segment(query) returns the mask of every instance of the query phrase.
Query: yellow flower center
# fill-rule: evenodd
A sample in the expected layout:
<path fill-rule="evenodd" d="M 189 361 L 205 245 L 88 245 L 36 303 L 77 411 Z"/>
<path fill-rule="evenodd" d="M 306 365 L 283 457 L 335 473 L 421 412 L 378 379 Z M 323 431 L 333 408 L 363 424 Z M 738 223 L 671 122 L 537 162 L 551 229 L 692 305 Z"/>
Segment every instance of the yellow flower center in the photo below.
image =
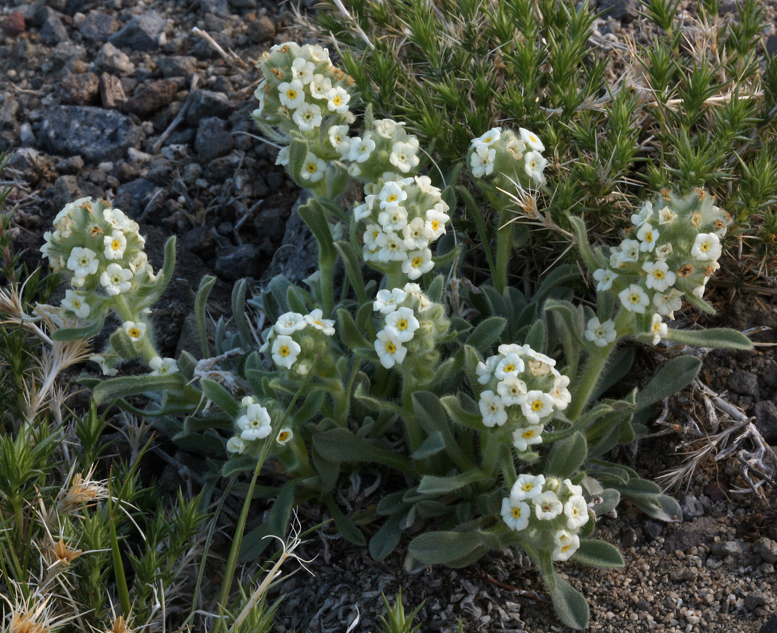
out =
<path fill-rule="evenodd" d="M 543 406 L 543 404 L 541 400 L 536 400 L 532 403 L 531 407 L 534 412 L 541 410 Z"/>
<path fill-rule="evenodd" d="M 509 364 L 504 367 L 504 372 L 506 373 L 510 373 L 514 371 L 515 371 L 515 365 L 513 364 Z"/>
<path fill-rule="evenodd" d="M 524 492 L 530 492 L 534 487 L 535 486 L 531 483 L 525 483 L 522 488 Z"/>
<path fill-rule="evenodd" d="M 536 136 L 534 135 L 530 135 L 529 137 L 532 143 L 533 142 L 538 142 L 538 140 Z"/>
<path fill-rule="evenodd" d="M 318 170 L 316 164 L 311 162 L 306 165 L 306 168 L 309 173 L 314 173 Z"/>
<path fill-rule="evenodd" d="M 423 262 L 423 258 L 419 256 L 420 257 L 415 257 L 411 262 L 413 267 L 419 267 Z"/>
<path fill-rule="evenodd" d="M 490 136 L 486 138 L 484 142 L 486 143 L 490 143 L 494 137 Z"/>
<path fill-rule="evenodd" d="M 629 295 L 629 301 L 634 304 L 636 304 L 640 302 L 640 295 L 636 293 L 633 293 Z"/>
<path fill-rule="evenodd" d="M 289 433 L 285 431 L 284 431 L 280 433 L 278 437 L 278 440 L 282 442 L 286 441 L 289 437 Z"/>
<path fill-rule="evenodd" d="M 431 224 L 433 230 L 435 231 L 439 229 L 440 224 L 438 220 L 433 220 Z"/>
<path fill-rule="evenodd" d="M 287 346 L 282 346 L 279 350 L 279 354 L 283 357 L 289 356 L 290 352 L 290 348 Z"/>
<path fill-rule="evenodd" d="M 387 342 L 385 346 L 385 349 L 388 353 L 393 354 L 395 353 L 397 349 L 395 344 L 392 342 Z"/>
<path fill-rule="evenodd" d="M 408 327 L 408 321 L 403 319 L 398 321 L 396 325 L 397 329 L 401 330 L 402 331 L 406 330 Z"/>
<path fill-rule="evenodd" d="M 535 434 L 536 433 L 532 430 L 526 430 L 525 432 L 524 430 L 523 437 L 526 439 L 531 439 Z"/>
<path fill-rule="evenodd" d="M 138 328 L 130 328 L 128 332 L 130 337 L 134 339 L 140 337 L 140 332 Z"/>
<path fill-rule="evenodd" d="M 317 320 L 314 320 L 314 324 L 315 324 L 323 328 L 324 326 L 322 322 Z"/>
<path fill-rule="evenodd" d="M 653 274 L 655 278 L 660 280 L 665 278 L 665 273 L 661 270 L 654 270 Z"/>
<path fill-rule="evenodd" d="M 703 242 L 701 245 L 700 249 L 702 252 L 706 252 L 708 251 L 710 247 L 710 243 L 708 242 Z"/>
<path fill-rule="evenodd" d="M 645 241 L 648 242 L 652 242 L 653 240 L 653 236 L 652 232 L 647 232 L 645 235 Z"/>
<path fill-rule="evenodd" d="M 514 507 L 512 510 L 512 516 L 517 519 L 521 517 L 521 511 L 519 507 Z"/>
<path fill-rule="evenodd" d="M 79 309 L 81 306 L 82 305 L 80 301 L 76 299 L 73 299 L 72 302 L 73 306 L 77 309 Z"/>
<path fill-rule="evenodd" d="M 387 197 L 387 201 L 389 202 L 393 202 L 397 200 L 397 196 L 396 194 L 392 194 Z"/>
<path fill-rule="evenodd" d="M 341 105 L 342 101 L 342 98 L 338 95 L 331 100 L 337 106 Z"/>
<path fill-rule="evenodd" d="M 289 89 L 286 94 L 286 95 L 288 99 L 293 100 L 297 98 L 297 91 L 293 89 Z"/>
<path fill-rule="evenodd" d="M 121 248 L 121 244 L 119 240 L 118 239 L 114 239 L 111 243 L 111 248 L 114 250 L 118 250 Z"/>
<path fill-rule="evenodd" d="M 565 553 L 566 552 L 571 548 L 571 544 L 567 544 L 569 545 L 562 546 L 561 551 Z"/>

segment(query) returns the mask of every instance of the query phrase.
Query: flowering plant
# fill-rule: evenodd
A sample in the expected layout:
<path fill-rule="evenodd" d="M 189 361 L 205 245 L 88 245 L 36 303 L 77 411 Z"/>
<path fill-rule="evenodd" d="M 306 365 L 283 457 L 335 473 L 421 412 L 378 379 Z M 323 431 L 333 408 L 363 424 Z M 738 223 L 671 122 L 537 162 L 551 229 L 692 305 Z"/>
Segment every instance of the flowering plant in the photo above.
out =
<path fill-rule="evenodd" d="M 359 521 L 372 533 L 368 544 L 374 559 L 386 558 L 397 546 L 403 530 L 423 521 L 428 529 L 410 542 L 405 567 L 414 570 L 432 562 L 464 567 L 494 549 L 520 545 L 539 566 L 561 619 L 570 626 L 584 628 L 589 614 L 584 598 L 554 572 L 554 563 L 572 559 L 599 567 L 623 565 L 621 555 L 610 544 L 590 539 L 597 517 L 613 511 L 622 496 L 655 518 L 671 522 L 679 512 L 676 502 L 630 468 L 601 459 L 613 446 L 635 440 L 656 403 L 688 385 L 699 370 L 699 359 L 683 355 L 668 362 L 647 387 L 619 399 L 601 398 L 631 365 L 624 338 L 670 338 L 690 344 L 747 348 L 750 342 L 732 331 L 683 332 L 663 327 L 685 297 L 694 306 L 711 309 L 693 290 L 701 287 L 721 253 L 716 231 L 725 231 L 729 219 L 702 192 L 645 204 L 619 249 L 592 251 L 583 221 L 572 217 L 582 258 L 597 282 L 597 311 L 575 303 L 563 284 L 579 276 L 564 265 L 548 274 L 531 298 L 506 283 L 513 240 L 507 214 L 514 194 L 545 183 L 543 144 L 531 131 L 494 128 L 477 137 L 461 161 L 499 216 L 496 264 L 489 258 L 492 284 L 463 284 L 456 274 L 464 252 L 452 227 L 459 195 L 472 214 L 472 194 L 435 172 L 423 176 L 418 141 L 393 120 L 374 121 L 368 106 L 361 134 L 349 137 L 353 82 L 330 64 L 327 53 L 317 47 L 288 44 L 274 47 L 258 64 L 264 78 L 254 119 L 282 146 L 278 159 L 313 197 L 298 211 L 317 239 L 320 270 L 306 291 L 277 276 L 262 294 L 246 300 L 246 282 L 237 283 L 232 297 L 236 333 L 229 335 L 223 322 L 216 327 L 214 358 L 206 335 L 204 306 L 214 278 L 204 278 L 195 305 L 204 359 L 184 353 L 178 361 L 181 383 L 159 382 L 167 395 L 144 412 L 161 418 L 177 442 L 226 457 L 220 474 L 254 471 L 253 484 L 267 455 L 287 476 L 266 523 L 244 538 L 242 557 L 257 556 L 267 544 L 266 534 L 284 532 L 294 501 L 321 497 L 344 537 L 365 545 L 365 532 L 339 508 L 335 495 L 339 474 L 372 462 L 403 472 L 410 485 L 388 494 Z M 82 221 L 76 243 L 52 247 L 48 256 L 74 258 L 73 278 L 93 290 L 106 272 L 104 306 L 125 295 L 128 308 L 115 308 L 124 322 L 113 348 L 139 351 L 158 373 L 166 364 L 141 343 L 148 340 L 146 283 L 152 283 L 145 267 L 138 282 L 111 277 L 106 250 L 89 257 L 74 249 L 91 248 Z M 103 402 L 152 389 L 158 375 L 97 383 L 94 398 Z M 339 299 L 334 294 L 334 264 L 339 257 L 346 270 Z M 340 199 L 359 185 L 365 199 L 344 211 Z M 249 307 L 270 324 L 259 339 L 250 323 Z M 333 238 L 333 222 L 341 223 L 343 240 Z M 141 247 L 134 234 L 127 238 L 127 249 Z M 89 218 L 90 210 L 81 204 L 78 218 Z M 187 413 L 182 424 L 172 416 Z"/>

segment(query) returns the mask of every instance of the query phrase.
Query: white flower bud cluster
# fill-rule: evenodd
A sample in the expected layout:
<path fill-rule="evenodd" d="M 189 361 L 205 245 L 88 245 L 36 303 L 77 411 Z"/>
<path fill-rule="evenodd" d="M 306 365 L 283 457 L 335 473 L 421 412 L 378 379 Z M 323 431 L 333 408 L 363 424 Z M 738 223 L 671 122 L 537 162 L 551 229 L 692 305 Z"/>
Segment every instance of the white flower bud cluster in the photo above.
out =
<path fill-rule="evenodd" d="M 390 119 L 376 120 L 372 129 L 366 130 L 362 135 L 341 140 L 338 147 L 343 161 L 350 162 L 349 175 L 363 182 L 368 183 L 376 181 L 386 172 L 393 172 L 401 176 L 411 176 L 415 174 L 420 163 L 419 152 L 419 143 L 416 137 L 405 132 L 404 123 L 398 123 Z"/>
<path fill-rule="evenodd" d="M 582 487 L 574 484 L 568 478 L 561 481 L 555 478 L 546 479 L 544 475 L 533 476 L 529 474 L 521 474 L 513 486 L 509 497 L 503 499 L 501 511 L 503 520 L 512 530 L 523 533 L 525 537 L 541 547 L 553 548 L 552 557 L 554 561 L 567 561 L 577 550 L 580 544 L 579 531 L 590 519 L 587 503 L 582 493 Z"/>
<path fill-rule="evenodd" d="M 646 201 L 639 212 L 631 216 L 632 226 L 628 237 L 609 253 L 609 268 L 601 268 L 593 272 L 597 291 L 611 291 L 616 293 L 624 309 L 640 315 L 653 313 L 649 329 L 655 344 L 667 332 L 663 317 L 674 319 L 674 311 L 681 308 L 683 297 L 691 293 L 701 299 L 705 286 L 711 275 L 720 267 L 718 260 L 722 254 L 721 241 L 732 222 L 731 216 L 714 205 L 711 196 L 702 190 L 698 190 L 686 198 L 680 199 L 665 193 L 653 203 Z M 595 333 L 601 325 L 590 321 L 585 336 L 599 346 L 603 346 L 602 341 L 611 342 Z"/>
<path fill-rule="evenodd" d="M 330 348 L 330 339 L 335 333 L 335 321 L 323 318 L 322 309 L 316 309 L 306 315 L 294 312 L 288 312 L 280 316 L 274 325 L 263 332 L 264 343 L 259 351 L 263 353 L 269 353 L 276 367 L 286 370 L 301 377 L 307 376 L 319 356 L 319 363 L 327 362 L 325 356 Z"/>
<path fill-rule="evenodd" d="M 491 177 L 498 186 L 505 186 L 509 183 L 503 179 L 511 180 L 526 186 L 532 185 L 539 186 L 544 185 L 546 181 L 544 171 L 548 161 L 541 155 L 545 148 L 543 144 L 535 134 L 523 128 L 519 128 L 519 135 L 497 126 L 479 137 L 472 140 L 468 161 L 472 175 L 476 178 Z"/>
<path fill-rule="evenodd" d="M 440 189 L 431 185 L 431 180 L 425 176 L 418 176 L 414 178 L 390 179 L 393 175 L 388 173 L 370 190 L 376 192 L 367 195 L 364 202 L 353 209 L 354 219 L 365 224 L 363 254 L 364 260 L 384 272 L 403 271 L 412 281 L 433 269 L 432 252 L 429 246 L 446 232 L 446 225 L 451 218 L 447 215 L 449 207 L 442 199 Z"/>
<path fill-rule="evenodd" d="M 497 354 L 479 363 L 476 369 L 479 383 L 490 388 L 480 393 L 479 406 L 484 425 L 488 427 L 501 426 L 508 423 L 517 427 L 513 432 L 514 446 L 519 453 L 526 453 L 532 445 L 541 443 L 544 426 L 556 410 L 565 410 L 572 399 L 568 388 L 570 380 L 555 369 L 555 360 L 532 349 L 527 345 L 504 344 L 499 346 Z"/>
<path fill-rule="evenodd" d="M 243 412 L 235 422 L 238 433 L 227 441 L 226 448 L 229 453 L 242 454 L 254 447 L 255 451 L 262 449 L 258 442 L 268 437 L 273 433 L 271 416 L 267 408 L 261 405 L 258 400 L 251 396 L 245 396 L 241 402 L 241 408 Z M 294 435 L 293 430 L 288 427 L 283 427 L 275 435 L 275 441 L 279 446 L 283 446 L 293 439 Z"/>
<path fill-rule="evenodd" d="M 400 364 L 412 368 L 413 362 L 434 366 L 437 353 L 435 349 L 437 338 L 447 332 L 449 323 L 440 304 L 433 303 L 416 283 L 408 283 L 403 288 L 385 289 L 379 291 L 373 304 L 373 310 L 383 317 L 382 329 L 377 334 L 374 346 L 383 367 L 390 368 Z M 405 361 L 409 352 L 410 357 Z"/>

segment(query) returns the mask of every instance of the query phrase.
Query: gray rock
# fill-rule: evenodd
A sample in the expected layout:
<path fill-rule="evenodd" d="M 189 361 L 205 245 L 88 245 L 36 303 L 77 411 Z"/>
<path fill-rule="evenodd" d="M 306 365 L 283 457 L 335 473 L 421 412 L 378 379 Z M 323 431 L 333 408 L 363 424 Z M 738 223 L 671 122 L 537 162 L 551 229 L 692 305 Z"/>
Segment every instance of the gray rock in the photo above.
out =
<path fill-rule="evenodd" d="M 46 0 L 46 5 L 59 12 L 63 12 L 66 8 L 67 0 Z"/>
<path fill-rule="evenodd" d="M 170 104 L 174 98 L 177 91 L 177 83 L 172 80 L 167 79 L 154 82 L 149 85 L 124 103 L 123 110 L 129 113 L 135 114 L 140 117 L 146 117 L 160 110 Z"/>
<path fill-rule="evenodd" d="M 36 144 L 37 139 L 35 135 L 29 122 L 25 122 L 21 124 L 19 130 L 19 134 L 20 144 L 24 147 L 31 147 Z"/>
<path fill-rule="evenodd" d="M 102 46 L 94 62 L 98 69 L 106 72 L 124 75 L 130 75 L 134 73 L 135 67 L 127 55 L 114 46 L 112 43 L 108 42 Z"/>
<path fill-rule="evenodd" d="M 764 438 L 766 442 L 772 445 L 777 444 L 777 405 L 771 401 L 763 400 L 756 403 L 755 408 L 755 425 Z"/>
<path fill-rule="evenodd" d="M 704 507 L 697 497 L 694 495 L 690 494 L 686 496 L 681 505 L 684 518 L 694 518 L 702 516 L 704 513 Z"/>
<path fill-rule="evenodd" d="M 86 55 L 86 51 L 84 47 L 76 45 L 69 41 L 62 41 L 49 53 L 47 60 L 55 71 L 75 61 L 84 59 Z"/>
<path fill-rule="evenodd" d="M 65 5 L 64 12 L 66 15 L 73 16 L 79 12 L 83 12 L 85 5 L 84 0 L 66 0 Z"/>
<path fill-rule="evenodd" d="M 28 183 L 35 185 L 40 181 L 41 177 L 49 176 L 52 166 L 52 161 L 49 156 L 38 151 L 31 147 L 24 147 L 16 150 L 10 157 L 7 164 L 8 169 L 16 171 Z"/>
<path fill-rule="evenodd" d="M 72 175 L 63 175 L 56 180 L 53 189 L 52 201 L 56 209 L 61 209 L 68 203 L 83 197 L 83 193 L 79 186 L 76 176 Z"/>
<path fill-rule="evenodd" d="M 757 397 L 759 396 L 758 378 L 755 374 L 742 370 L 735 370 L 728 378 L 728 388 L 741 395 L 747 395 Z"/>
<path fill-rule="evenodd" d="M 117 189 L 116 196 L 112 202 L 113 206 L 119 208 L 131 217 L 135 219 L 139 218 L 157 191 L 158 187 L 155 183 L 144 178 L 139 178 L 122 185 Z"/>
<path fill-rule="evenodd" d="M 749 611 L 753 611 L 757 608 L 766 604 L 768 600 L 768 598 L 766 594 L 760 591 L 756 591 L 746 595 L 744 603 L 745 608 Z"/>
<path fill-rule="evenodd" d="M 230 11 L 229 2 L 226 0 L 200 0 L 200 6 L 202 14 L 207 14 L 209 13 L 224 18 L 230 17 Z"/>
<path fill-rule="evenodd" d="M 60 19 L 52 16 L 47 19 L 40 32 L 40 36 L 42 41 L 49 46 L 55 46 L 61 42 L 69 40 L 67 30 Z"/>
<path fill-rule="evenodd" d="M 139 51 L 148 51 L 153 50 L 164 44 L 164 29 L 167 21 L 155 11 L 151 11 L 134 17 L 114 35 L 110 37 L 109 42 L 118 47 Z"/>
<path fill-rule="evenodd" d="M 126 96 L 123 89 L 121 79 L 105 72 L 100 74 L 99 85 L 100 98 L 103 107 L 109 109 L 120 109 L 126 100 Z"/>
<path fill-rule="evenodd" d="M 259 255 L 259 250 L 252 244 L 244 244 L 230 252 L 219 256 L 216 260 L 214 266 L 215 272 L 222 277 L 229 280 L 237 280 L 254 274 Z"/>
<path fill-rule="evenodd" d="M 274 253 L 271 263 L 262 276 L 261 284 L 264 288 L 276 275 L 282 275 L 293 283 L 298 283 L 310 276 L 318 269 L 317 251 L 316 240 L 297 212 L 297 208 L 307 202 L 309 195 L 303 192 L 293 206 L 291 215 L 285 225 L 285 231 L 281 245 Z"/>
<path fill-rule="evenodd" d="M 197 60 L 193 57 L 189 56 L 173 56 L 169 57 L 161 57 L 156 61 L 157 67 L 162 73 L 164 78 L 179 77 L 187 77 L 195 72 Z"/>
<path fill-rule="evenodd" d="M 184 169 L 183 175 L 183 179 L 186 184 L 193 184 L 196 180 L 202 176 L 203 172 L 203 168 L 197 163 L 189 163 Z"/>
<path fill-rule="evenodd" d="M 698 573 L 694 568 L 684 568 L 684 569 L 674 572 L 670 576 L 671 579 L 676 582 L 692 582 L 696 580 Z"/>
<path fill-rule="evenodd" d="M 258 0 L 228 0 L 231 6 L 236 9 L 257 9 L 259 4 Z"/>
<path fill-rule="evenodd" d="M 84 168 L 84 159 L 80 156 L 71 156 L 56 163 L 55 168 L 57 172 L 63 175 L 71 175 L 79 173 Z"/>
<path fill-rule="evenodd" d="M 60 99 L 63 104 L 74 105 L 91 105 L 96 99 L 99 92 L 99 81 L 97 76 L 93 73 L 66 74 L 61 80 L 59 86 L 59 93 Z"/>
<path fill-rule="evenodd" d="M 191 50 L 191 54 L 199 60 L 207 60 L 216 58 L 218 55 L 205 40 L 200 39 Z M 214 41 L 225 50 L 233 47 L 232 41 L 230 37 L 224 33 L 216 32 L 210 34 Z"/>
<path fill-rule="evenodd" d="M 179 244 L 181 248 L 189 251 L 206 261 L 215 255 L 215 243 L 213 237 L 209 228 L 205 226 L 200 226 L 192 229 L 183 234 L 180 239 Z"/>
<path fill-rule="evenodd" d="M 763 623 L 758 633 L 777 633 L 777 615 L 774 615 L 767 620 L 767 621 Z"/>
<path fill-rule="evenodd" d="M 777 52 L 777 35 L 772 35 L 767 38 L 765 45 L 765 50 L 768 56 L 774 56 Z"/>
<path fill-rule="evenodd" d="M 248 24 L 248 34 L 252 43 L 261 43 L 273 39 L 276 33 L 276 29 L 272 20 L 266 16 L 262 16 Z"/>
<path fill-rule="evenodd" d="M 719 557 L 724 558 L 728 556 L 738 557 L 744 555 L 747 551 L 747 547 L 740 541 L 736 540 L 734 541 L 723 541 L 710 544 L 710 549 L 713 554 Z"/>
<path fill-rule="evenodd" d="M 79 29 L 82 36 L 86 39 L 93 42 L 104 42 L 108 40 L 118 28 L 118 24 L 113 17 L 105 13 L 95 11 L 91 11 L 85 18 Z"/>
<path fill-rule="evenodd" d="M 28 20 L 31 26 L 39 28 L 42 28 L 49 19 L 54 18 L 58 18 L 58 12 L 54 9 L 44 4 L 39 5 L 34 11 Z"/>
<path fill-rule="evenodd" d="M 221 156 L 231 151 L 234 145 L 234 140 L 232 134 L 226 130 L 227 122 L 216 117 L 209 117 L 201 120 L 198 127 L 195 142 L 195 147 L 200 163 L 208 163 L 212 160 Z"/>
<path fill-rule="evenodd" d="M 187 122 L 189 126 L 194 127 L 205 117 L 221 117 L 228 116 L 235 107 L 230 100 L 225 94 L 218 92 L 206 90 L 196 90 L 193 96 L 187 114 Z"/>
<path fill-rule="evenodd" d="M 599 0 L 596 4 L 598 11 L 606 11 L 604 17 L 610 17 L 616 20 L 621 20 L 625 22 L 629 22 L 636 18 L 641 8 L 640 4 L 638 0 Z"/>
<path fill-rule="evenodd" d="M 128 148 L 138 144 L 141 138 L 141 130 L 133 124 L 127 116 L 114 111 L 86 106 L 56 106 L 46 111 L 42 118 L 39 141 L 42 147 L 49 150 L 53 153 L 65 156 L 80 155 L 88 162 L 99 162 L 109 159 L 114 160 L 123 156 Z"/>
<path fill-rule="evenodd" d="M 756 543 L 753 549 L 754 553 L 759 554 L 764 561 L 772 564 L 777 563 L 777 543 L 769 538 L 761 537 Z"/>
<path fill-rule="evenodd" d="M 661 522 L 651 519 L 647 519 L 643 525 L 643 531 L 647 537 L 651 540 L 655 540 L 663 532 L 664 526 Z"/>
<path fill-rule="evenodd" d="M 772 364 L 766 371 L 761 374 L 761 377 L 765 385 L 773 389 L 777 388 L 777 364 Z"/>

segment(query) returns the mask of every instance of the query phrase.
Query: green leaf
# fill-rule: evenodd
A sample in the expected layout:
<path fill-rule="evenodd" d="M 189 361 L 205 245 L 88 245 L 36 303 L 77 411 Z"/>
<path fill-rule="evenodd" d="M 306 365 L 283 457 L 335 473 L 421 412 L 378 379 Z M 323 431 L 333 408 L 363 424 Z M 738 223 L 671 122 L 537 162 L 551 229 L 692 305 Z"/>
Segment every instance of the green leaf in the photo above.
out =
<path fill-rule="evenodd" d="M 221 473 L 223 477 L 227 477 L 244 472 L 250 471 L 253 472 L 256 467 L 258 459 L 256 456 L 250 455 L 243 455 L 229 459 L 223 464 Z"/>
<path fill-rule="evenodd" d="M 590 246 L 588 239 L 587 230 L 584 221 L 580 218 L 568 214 L 568 218 L 572 226 L 574 232 L 577 239 L 577 243 L 581 258 L 591 273 L 598 269 L 606 266 L 599 263 Z"/>
<path fill-rule="evenodd" d="M 400 540 L 401 536 L 401 524 L 407 514 L 407 510 L 396 512 L 392 514 L 370 540 L 369 547 L 370 554 L 375 561 L 381 561 L 394 551 Z"/>
<path fill-rule="evenodd" d="M 496 342 L 507 324 L 507 319 L 500 317 L 490 317 L 478 324 L 468 337 L 465 344 L 471 346 L 479 351 L 483 351 L 490 347 L 495 342 Z"/>
<path fill-rule="evenodd" d="M 264 537 L 272 535 L 282 539 L 285 535 L 294 501 L 294 491 L 297 481 L 293 480 L 284 485 L 273 506 L 265 523 L 245 535 L 242 541 L 239 558 L 240 562 L 252 561 L 259 557 L 274 539 Z"/>
<path fill-rule="evenodd" d="M 442 398 L 440 400 L 451 419 L 455 423 L 468 428 L 481 431 L 485 428 L 482 421 L 482 415 L 478 412 L 466 410 L 462 407 L 456 396 L 450 395 Z M 464 394 L 459 394 L 459 397 L 465 397 Z"/>
<path fill-rule="evenodd" d="M 679 504 L 673 497 L 663 494 L 657 495 L 651 498 L 647 498 L 631 496 L 624 493 L 633 504 L 651 517 L 666 522 L 674 522 L 678 521 L 681 514 L 681 510 Z"/>
<path fill-rule="evenodd" d="M 437 275 L 429 286 L 426 292 L 427 297 L 434 303 L 441 303 L 445 284 L 445 279 L 443 275 Z"/>
<path fill-rule="evenodd" d="M 532 299 L 533 302 L 540 302 L 552 291 L 556 288 L 568 282 L 580 279 L 580 271 L 576 266 L 566 265 L 560 265 L 544 276 L 543 282 Z"/>
<path fill-rule="evenodd" d="M 604 568 L 608 568 L 623 567 L 625 563 L 621 554 L 613 545 L 604 541 L 596 540 L 581 540 L 579 548 L 572 557 L 576 562 L 595 567 Z"/>
<path fill-rule="evenodd" d="M 216 282 L 216 278 L 206 274 L 201 280 L 195 301 L 195 314 L 201 346 L 203 358 L 210 358 L 210 353 L 207 334 L 206 313 L 206 304 L 211 291 Z"/>
<path fill-rule="evenodd" d="M 350 243 L 343 241 L 337 241 L 334 245 L 344 263 L 348 277 L 354 289 L 359 305 L 364 304 L 368 301 L 361 270 L 360 264 L 360 260 L 355 248 Z"/>
<path fill-rule="evenodd" d="M 375 462 L 391 466 L 407 473 L 411 467 L 411 462 L 391 451 L 377 447 L 358 437 L 346 429 L 338 428 L 321 433 L 314 434 L 313 443 L 317 451 L 326 459 L 333 462 Z"/>
<path fill-rule="evenodd" d="M 661 489 L 658 485 L 651 481 L 639 478 L 631 478 L 626 485 L 612 484 L 612 488 L 618 491 L 622 495 L 632 500 L 637 499 L 645 499 L 649 500 L 655 498 L 661 494 Z"/>
<path fill-rule="evenodd" d="M 97 404 L 104 404 L 128 396 L 153 391 L 182 389 L 185 384 L 185 379 L 180 373 L 157 376 L 144 375 L 116 378 L 102 382 L 94 388 L 93 397 Z"/>
<path fill-rule="evenodd" d="M 438 532 L 428 532 L 417 537 L 410 543 L 408 550 L 411 556 L 426 564 L 446 564 L 461 558 L 477 550 L 483 544 L 479 534 L 468 532 L 436 531 Z"/>
<path fill-rule="evenodd" d="M 614 510 L 620 502 L 620 493 L 616 490 L 607 487 L 599 496 L 602 498 L 602 502 L 593 506 L 594 511 L 597 517 L 606 515 Z"/>
<path fill-rule="evenodd" d="M 753 344 L 745 335 L 738 331 L 726 328 L 715 328 L 711 329 L 690 331 L 686 330 L 668 329 L 665 339 L 675 341 L 691 346 L 718 349 L 734 349 L 749 350 L 753 348 Z"/>
<path fill-rule="evenodd" d="M 636 395 L 636 411 L 641 410 L 679 392 L 691 383 L 698 373 L 701 366 L 701 360 L 693 356 L 687 355 L 672 359 L 665 365 L 645 388 Z"/>
<path fill-rule="evenodd" d="M 159 299 L 166 289 L 172 277 L 176 262 L 176 236 L 172 235 L 166 242 L 164 252 L 164 261 L 162 269 L 158 272 L 157 280 L 151 292 L 150 291 L 143 303 L 148 306 L 152 305 Z"/>
<path fill-rule="evenodd" d="M 359 546 L 363 546 L 367 543 L 363 534 L 359 529 L 341 510 L 338 505 L 331 497 L 326 497 L 325 502 L 339 531 L 346 540 Z"/>
<path fill-rule="evenodd" d="M 111 347 L 123 360 L 132 360 L 138 356 L 138 352 L 128 334 L 123 328 L 119 328 L 111 334 L 109 339 Z"/>
<path fill-rule="evenodd" d="M 233 418 L 239 418 L 242 412 L 241 407 L 223 386 L 213 380 L 205 379 L 201 379 L 201 386 L 204 393 L 212 402 L 228 415 Z"/>
<path fill-rule="evenodd" d="M 472 470 L 449 477 L 441 477 L 429 475 L 424 475 L 418 487 L 418 492 L 424 494 L 446 494 L 460 489 L 470 484 L 481 481 L 490 480 L 489 476 L 479 469 L 472 469 Z"/>
<path fill-rule="evenodd" d="M 628 373 L 633 365 L 635 354 L 634 349 L 629 347 L 616 350 L 609 360 L 607 365 L 595 389 L 589 397 L 589 402 L 593 402 L 597 399 L 611 387 L 621 381 Z"/>
<path fill-rule="evenodd" d="M 372 349 L 373 347 L 357 327 L 348 311 L 344 309 L 338 309 L 337 313 L 340 324 L 340 334 L 343 341 L 351 350 L 362 349 Z"/>
<path fill-rule="evenodd" d="M 465 471 L 473 468 L 473 462 L 464 454 L 452 432 L 446 416 L 446 410 L 440 399 L 434 394 L 424 391 L 418 391 L 412 395 L 413 410 L 419 423 L 430 436 L 439 433 L 443 444 L 449 456 Z"/>
<path fill-rule="evenodd" d="M 546 349 L 545 328 L 543 321 L 537 320 L 528 332 L 525 342 L 534 350 L 541 353 L 544 353 Z"/>
<path fill-rule="evenodd" d="M 587 456 L 587 444 L 584 436 L 577 431 L 575 434 L 563 440 L 555 442 L 548 456 L 548 463 L 547 472 L 552 475 L 562 478 L 570 477 L 582 464 L 585 460 Z"/>
<path fill-rule="evenodd" d="M 232 312 L 244 349 L 253 342 L 253 336 L 248 324 L 245 307 L 246 297 L 247 283 L 245 279 L 240 279 L 234 287 L 231 298 L 232 308 Z"/>
<path fill-rule="evenodd" d="M 411 458 L 414 460 L 421 460 L 436 454 L 444 450 L 446 446 L 443 435 L 440 431 L 436 431 L 429 435 L 417 450 L 412 453 Z"/>
<path fill-rule="evenodd" d="M 550 589 L 550 593 L 555 612 L 563 624 L 577 630 L 582 630 L 587 627 L 589 619 L 589 608 L 584 596 L 564 580 L 556 575 L 556 579 L 555 587 Z"/>
<path fill-rule="evenodd" d="M 322 257 L 326 259 L 334 260 L 337 254 L 328 221 L 327 214 L 320 203 L 315 198 L 311 198 L 305 205 L 298 207 L 297 212 L 310 229 L 316 238 Z"/>
<path fill-rule="evenodd" d="M 433 261 L 436 267 L 443 266 L 452 262 L 458 258 L 462 250 L 461 244 L 456 246 L 456 247 L 445 253 L 437 256 L 432 257 L 432 261 Z"/>
<path fill-rule="evenodd" d="M 94 336 L 101 330 L 104 324 L 104 319 L 99 319 L 82 327 L 74 328 L 63 328 L 52 331 L 51 338 L 54 340 L 63 342 L 84 339 Z"/>
<path fill-rule="evenodd" d="M 182 351 L 178 361 L 179 370 L 184 377 L 188 380 L 193 379 L 194 371 L 197 365 L 197 361 L 188 351 Z"/>

